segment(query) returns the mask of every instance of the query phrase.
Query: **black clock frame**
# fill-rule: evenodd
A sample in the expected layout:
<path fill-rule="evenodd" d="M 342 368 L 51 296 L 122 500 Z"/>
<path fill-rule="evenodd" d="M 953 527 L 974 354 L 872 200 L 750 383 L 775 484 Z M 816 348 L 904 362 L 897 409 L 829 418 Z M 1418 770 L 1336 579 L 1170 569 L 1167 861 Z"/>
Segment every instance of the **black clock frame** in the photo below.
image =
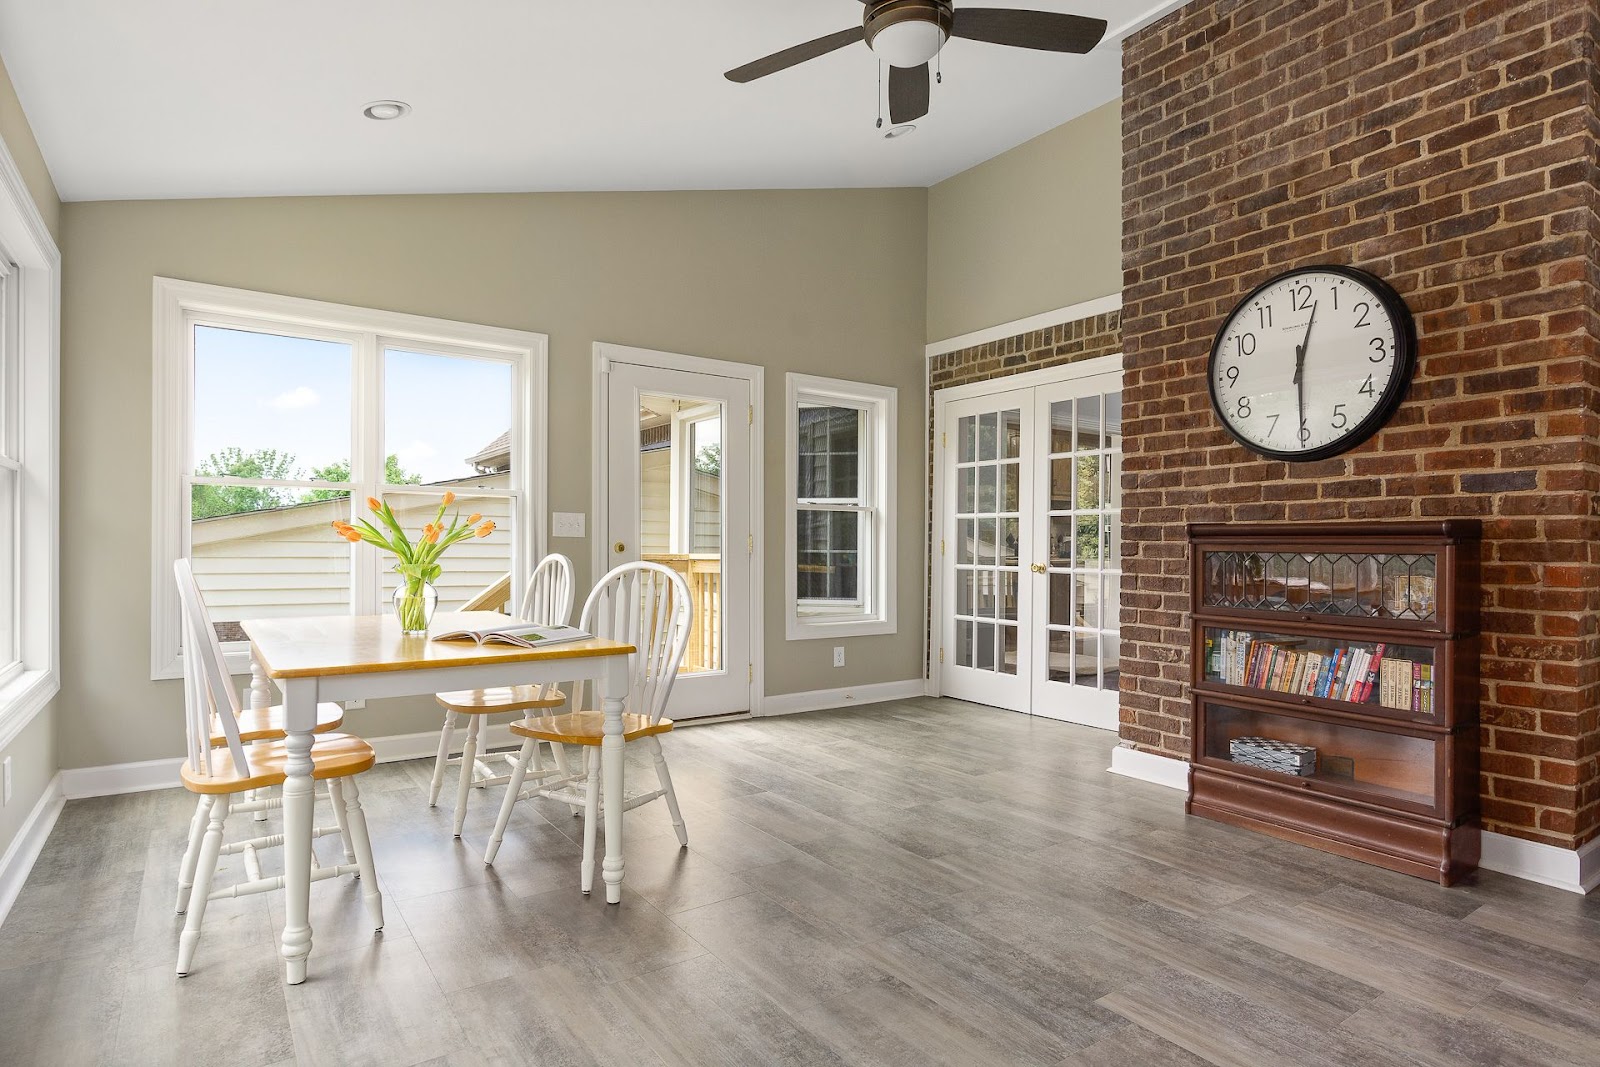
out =
<path fill-rule="evenodd" d="M 1296 267 L 1279 273 L 1259 284 L 1233 306 L 1221 322 L 1212 345 L 1206 373 L 1211 404 L 1222 426 L 1234 440 L 1252 452 L 1263 457 L 1291 462 L 1312 462 L 1341 454 L 1363 444 L 1384 425 L 1403 401 L 1415 371 L 1416 332 L 1414 316 L 1399 293 L 1382 278 L 1358 268 L 1328 264 Z M 1340 275 L 1367 287 L 1380 302 L 1396 326 L 1395 354 L 1396 370 L 1372 411 L 1346 435 L 1329 444 L 1307 451 L 1287 451 L 1264 448 L 1242 437 L 1227 419 L 1216 395 L 1215 366 L 1223 337 L 1229 325 L 1261 292 L 1295 276 L 1311 273 Z"/>

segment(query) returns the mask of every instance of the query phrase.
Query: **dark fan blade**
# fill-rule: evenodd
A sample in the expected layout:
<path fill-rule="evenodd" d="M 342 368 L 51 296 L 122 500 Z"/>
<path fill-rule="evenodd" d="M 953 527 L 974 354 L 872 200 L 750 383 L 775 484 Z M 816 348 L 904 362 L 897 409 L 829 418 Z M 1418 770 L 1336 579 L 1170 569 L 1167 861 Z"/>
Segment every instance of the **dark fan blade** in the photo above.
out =
<path fill-rule="evenodd" d="M 726 72 L 725 77 L 736 83 L 746 83 L 829 53 L 853 43 L 864 41 L 864 27 L 858 26 L 786 49 Z"/>
<path fill-rule="evenodd" d="M 959 8 L 954 13 L 953 36 L 973 40 L 1002 45 L 1070 53 L 1088 53 L 1099 43 L 1108 28 L 1105 20 L 1068 14 L 1000 8 Z"/>
<path fill-rule="evenodd" d="M 927 63 L 915 68 L 889 67 L 889 102 L 891 123 L 898 124 L 911 122 L 927 114 L 929 109 L 930 87 L 929 69 Z"/>

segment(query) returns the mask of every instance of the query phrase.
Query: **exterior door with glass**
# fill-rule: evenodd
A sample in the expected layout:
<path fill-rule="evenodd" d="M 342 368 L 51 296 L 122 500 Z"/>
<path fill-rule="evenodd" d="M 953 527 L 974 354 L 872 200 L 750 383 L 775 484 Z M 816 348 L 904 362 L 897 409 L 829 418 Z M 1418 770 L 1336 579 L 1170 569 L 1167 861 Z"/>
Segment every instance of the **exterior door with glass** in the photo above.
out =
<path fill-rule="evenodd" d="M 1117 728 L 1120 642 L 1120 372 L 1109 372 L 962 399 L 936 401 L 941 429 L 941 514 L 936 550 L 941 596 L 939 691 L 948 696 L 1106 729 Z"/>
<path fill-rule="evenodd" d="M 1118 728 L 1120 590 L 1121 373 L 1115 372 L 1036 388 L 1032 471 L 1036 510 L 1029 523 L 1040 534 L 1033 572 L 1041 592 L 1030 632 L 1032 642 L 1031 713 L 1106 729 Z"/>
<path fill-rule="evenodd" d="M 669 702 L 668 715 L 675 720 L 750 711 L 752 674 L 750 565 L 752 490 L 750 455 L 752 385 L 744 379 L 611 361 L 604 379 L 608 426 L 605 477 L 606 519 L 605 568 L 640 559 L 665 565 L 682 576 L 690 589 L 693 611 L 690 644 Z"/>
<path fill-rule="evenodd" d="M 1033 586 L 1023 562 L 1035 558 L 1035 525 L 1023 520 L 1035 512 L 1032 497 L 1036 490 L 1029 457 L 1033 450 L 1034 400 L 1032 390 L 1020 390 L 949 403 L 945 411 L 943 438 L 945 514 L 940 542 L 945 613 L 941 689 L 948 696 L 1018 711 L 1029 710 L 1032 646 L 1027 627 L 1033 616 Z"/>

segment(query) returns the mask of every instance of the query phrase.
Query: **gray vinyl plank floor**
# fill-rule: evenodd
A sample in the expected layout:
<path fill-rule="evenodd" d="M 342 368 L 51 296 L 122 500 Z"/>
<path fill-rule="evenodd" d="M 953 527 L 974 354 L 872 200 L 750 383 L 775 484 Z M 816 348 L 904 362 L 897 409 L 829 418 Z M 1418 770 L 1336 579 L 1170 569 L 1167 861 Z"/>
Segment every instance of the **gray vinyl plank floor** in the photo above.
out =
<path fill-rule="evenodd" d="M 662 803 L 627 813 L 625 899 L 615 908 L 577 891 L 582 821 L 547 800 L 520 804 L 494 867 L 481 864 L 500 790 L 473 790 L 462 841 L 451 837 L 453 788 L 427 809 L 428 760 L 382 765 L 362 779 L 387 916 L 380 938 L 367 929 L 358 885 L 347 879 L 312 887 L 313 952 L 308 983 L 286 989 L 275 948 L 284 910 L 277 894 L 213 902 L 192 975 L 175 978 L 174 880 L 193 800 L 181 789 L 68 803 L 0 934 L 0 1064 L 352 1065 L 810 1065 L 1126 1067 L 1225 1065 L 1600 1065 L 1600 895 L 1591 900 L 1485 872 L 1452 890 L 1182 814 L 1182 794 L 1107 774 L 1110 734 L 946 700 L 919 699 L 829 712 L 680 729 L 664 739 L 691 839 L 681 850 Z M 651 764 L 630 752 L 630 779 L 652 781 Z M 322 840 L 318 853 L 332 861 L 337 839 Z"/>

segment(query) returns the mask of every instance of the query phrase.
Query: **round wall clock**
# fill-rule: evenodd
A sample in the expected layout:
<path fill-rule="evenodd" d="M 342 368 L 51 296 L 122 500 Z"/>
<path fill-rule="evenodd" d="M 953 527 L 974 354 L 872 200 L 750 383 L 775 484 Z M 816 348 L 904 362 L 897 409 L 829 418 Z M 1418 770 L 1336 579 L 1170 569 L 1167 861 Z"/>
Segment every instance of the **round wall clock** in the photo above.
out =
<path fill-rule="evenodd" d="M 1212 348 L 1207 376 L 1213 405 L 1229 434 L 1255 453 L 1277 459 L 1305 461 L 1335 456 L 1363 442 L 1387 421 L 1404 397 L 1414 367 L 1415 327 L 1409 308 L 1390 285 L 1368 272 L 1342 266 L 1326 265 L 1293 269 L 1268 280 L 1240 301 L 1222 324 Z"/>

